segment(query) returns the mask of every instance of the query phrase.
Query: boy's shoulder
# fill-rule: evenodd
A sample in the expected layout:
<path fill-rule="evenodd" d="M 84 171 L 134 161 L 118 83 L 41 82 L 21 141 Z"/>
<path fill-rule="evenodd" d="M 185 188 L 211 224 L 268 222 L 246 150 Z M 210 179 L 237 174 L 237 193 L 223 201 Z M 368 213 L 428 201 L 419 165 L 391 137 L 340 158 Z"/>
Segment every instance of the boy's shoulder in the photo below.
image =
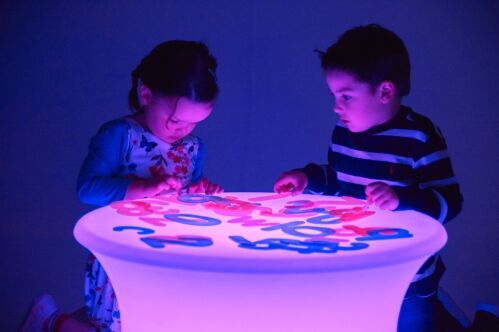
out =
<path fill-rule="evenodd" d="M 433 121 L 428 117 L 415 111 L 409 107 L 405 106 L 402 106 L 401 109 L 402 114 L 401 121 L 399 121 L 399 126 L 401 126 L 400 130 L 401 129 L 411 130 L 420 133 L 421 141 L 425 142 L 433 138 L 438 137 L 443 138 L 439 128 L 435 125 Z"/>

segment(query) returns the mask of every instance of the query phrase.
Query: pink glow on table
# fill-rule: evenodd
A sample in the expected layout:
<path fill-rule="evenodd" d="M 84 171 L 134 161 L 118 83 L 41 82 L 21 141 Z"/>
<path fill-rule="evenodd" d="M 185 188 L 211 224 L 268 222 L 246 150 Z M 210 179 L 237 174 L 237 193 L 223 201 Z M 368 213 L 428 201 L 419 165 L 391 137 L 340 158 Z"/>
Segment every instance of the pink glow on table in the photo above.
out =
<path fill-rule="evenodd" d="M 366 331 L 375 326 L 379 331 L 396 331 L 397 319 L 403 297 L 413 276 L 427 258 L 442 248 L 446 241 L 446 234 L 442 226 L 430 217 L 413 211 L 391 212 L 365 208 L 365 202 L 354 198 L 313 195 L 299 195 L 264 193 L 225 193 L 217 196 L 193 195 L 169 195 L 133 201 L 116 202 L 87 214 L 77 223 L 74 232 L 78 241 L 94 253 L 109 274 L 118 297 L 124 331 L 307 331 Z"/>

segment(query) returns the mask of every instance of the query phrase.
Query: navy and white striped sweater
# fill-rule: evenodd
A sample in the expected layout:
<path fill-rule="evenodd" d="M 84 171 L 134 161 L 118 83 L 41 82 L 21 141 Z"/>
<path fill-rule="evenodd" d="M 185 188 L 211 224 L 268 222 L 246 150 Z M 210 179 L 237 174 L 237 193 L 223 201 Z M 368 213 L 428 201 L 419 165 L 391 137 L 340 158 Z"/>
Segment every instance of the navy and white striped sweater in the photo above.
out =
<path fill-rule="evenodd" d="M 429 119 L 403 106 L 392 120 L 361 133 L 350 132 L 339 120 L 332 134 L 332 140 L 328 153 L 328 164 L 323 166 L 311 163 L 302 169 L 307 175 L 309 182 L 308 189 L 330 195 L 347 195 L 365 199 L 365 186 L 372 182 L 381 181 L 389 185 L 396 191 L 400 201 L 397 210 L 413 209 L 426 214 L 442 222 L 449 221 L 460 212 L 463 201 L 458 184 L 453 172 L 445 141 L 442 135 Z"/>
<path fill-rule="evenodd" d="M 396 191 L 400 202 L 397 210 L 413 209 L 426 214 L 443 223 L 453 218 L 460 212 L 463 200 L 458 183 L 454 174 L 444 137 L 428 118 L 415 112 L 408 107 L 402 106 L 394 118 L 388 122 L 374 127 L 362 133 L 351 133 L 339 120 L 333 132 L 331 144 L 328 153 L 328 165 L 309 164 L 301 170 L 307 174 L 309 184 L 307 188 L 313 191 L 331 195 L 352 196 L 365 199 L 365 186 L 372 182 L 381 181 L 389 185 Z M 432 274 L 437 266 L 436 260 L 433 256 L 420 270 L 413 281 L 418 281 Z"/>

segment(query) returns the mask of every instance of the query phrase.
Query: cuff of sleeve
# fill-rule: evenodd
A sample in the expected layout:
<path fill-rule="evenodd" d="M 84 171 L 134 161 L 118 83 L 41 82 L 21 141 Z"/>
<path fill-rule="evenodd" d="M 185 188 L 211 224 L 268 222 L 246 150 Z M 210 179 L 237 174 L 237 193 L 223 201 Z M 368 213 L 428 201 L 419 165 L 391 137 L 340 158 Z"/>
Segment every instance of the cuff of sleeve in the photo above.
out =
<path fill-rule="evenodd" d="M 326 179 L 324 174 L 323 171 L 320 166 L 311 163 L 300 169 L 296 169 L 296 170 L 301 171 L 306 174 L 308 180 L 308 184 L 307 189 L 309 189 L 313 191 L 323 191 L 324 184 L 326 183 Z"/>
<path fill-rule="evenodd" d="M 88 181 L 84 181 L 78 185 L 78 193 L 79 200 L 83 203 L 92 205 L 103 206 L 107 205 L 115 201 L 124 200 L 128 187 L 132 180 L 129 178 L 121 178 L 119 179 L 112 179 L 111 182 L 99 183 L 99 179 L 96 179 Z"/>
<path fill-rule="evenodd" d="M 441 222 L 443 221 L 441 216 L 442 208 L 440 202 L 435 193 L 430 190 L 409 190 L 402 188 L 394 188 L 394 189 L 398 196 L 399 200 L 399 204 L 395 211 L 414 210 L 425 214 Z"/>
<path fill-rule="evenodd" d="M 415 206 L 414 203 L 416 201 L 417 197 L 416 193 L 413 191 L 404 190 L 397 187 L 392 187 L 395 191 L 397 195 L 399 200 L 399 204 L 395 210 L 400 211 L 414 209 Z"/>

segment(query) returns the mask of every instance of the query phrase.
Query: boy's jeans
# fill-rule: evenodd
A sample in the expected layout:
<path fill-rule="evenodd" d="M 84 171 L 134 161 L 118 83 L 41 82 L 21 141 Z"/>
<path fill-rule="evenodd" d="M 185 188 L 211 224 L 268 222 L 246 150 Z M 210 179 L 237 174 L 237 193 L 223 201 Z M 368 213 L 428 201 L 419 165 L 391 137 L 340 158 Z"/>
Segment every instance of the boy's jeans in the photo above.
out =
<path fill-rule="evenodd" d="M 436 292 L 426 297 L 415 295 L 405 299 L 402 305 L 398 323 L 398 332 L 458 332 L 466 330 L 445 308 L 439 300 Z"/>

